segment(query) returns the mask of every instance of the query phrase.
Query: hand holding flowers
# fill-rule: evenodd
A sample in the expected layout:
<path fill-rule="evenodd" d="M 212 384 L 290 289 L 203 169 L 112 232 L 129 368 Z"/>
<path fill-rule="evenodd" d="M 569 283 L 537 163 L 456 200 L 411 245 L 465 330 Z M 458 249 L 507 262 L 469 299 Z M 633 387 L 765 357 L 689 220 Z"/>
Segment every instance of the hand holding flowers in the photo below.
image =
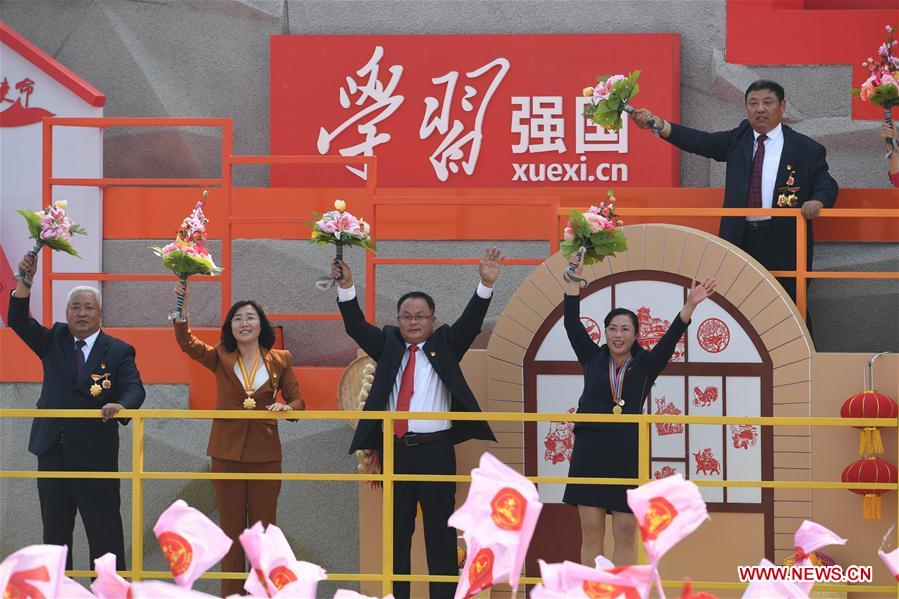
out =
<path fill-rule="evenodd" d="M 882 107 L 884 111 L 884 122 L 888 125 L 892 124 L 891 108 L 899 104 L 899 57 L 893 54 L 899 43 L 894 37 L 895 29 L 890 25 L 886 25 L 885 30 L 887 34 L 886 41 L 879 46 L 877 59 L 870 57 L 861 64 L 870 72 L 869 76 L 859 87 L 852 90 L 853 95 L 858 96 L 863 101 L 867 101 Z M 889 158 L 893 151 L 894 147 L 890 140 L 886 140 L 888 151 L 885 157 Z"/>
<path fill-rule="evenodd" d="M 334 286 L 338 282 L 342 282 L 343 274 L 343 246 L 357 246 L 369 251 L 374 251 L 371 241 L 371 227 L 368 223 L 346 211 L 346 202 L 338 198 L 334 203 L 334 209 L 323 214 L 312 213 L 317 220 L 312 224 L 312 231 L 309 242 L 321 245 L 332 244 L 336 246 L 336 255 L 332 266 L 332 277 L 321 277 L 315 284 L 318 289 L 326 290 Z"/>
<path fill-rule="evenodd" d="M 619 131 L 622 126 L 621 112 L 632 114 L 636 111 L 628 102 L 639 92 L 639 85 L 636 81 L 642 72 L 638 70 L 626 75 L 605 75 L 597 77 L 597 85 L 584 88 L 582 95 L 591 99 L 584 109 L 584 116 L 608 131 Z M 650 119 L 649 126 L 657 135 L 661 130 L 663 126 L 654 119 Z"/>
<path fill-rule="evenodd" d="M 627 249 L 627 240 L 620 228 L 624 223 L 615 216 L 615 205 L 616 199 L 612 191 L 609 191 L 607 201 L 591 207 L 585 212 L 571 211 L 570 218 L 563 232 L 564 239 L 560 247 L 565 258 L 570 258 L 576 253 L 583 256 L 582 264 L 595 264 L 610 256 Z M 567 279 L 574 280 L 585 286 L 586 280 L 571 277 L 575 272 L 571 263 L 565 274 Z"/>

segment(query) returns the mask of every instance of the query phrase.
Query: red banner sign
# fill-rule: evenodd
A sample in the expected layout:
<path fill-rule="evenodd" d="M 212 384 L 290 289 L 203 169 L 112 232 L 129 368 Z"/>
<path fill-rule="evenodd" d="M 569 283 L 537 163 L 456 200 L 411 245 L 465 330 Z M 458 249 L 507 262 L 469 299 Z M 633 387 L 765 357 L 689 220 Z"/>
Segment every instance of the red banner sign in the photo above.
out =
<path fill-rule="evenodd" d="M 594 35 L 416 35 L 376 36 L 271 36 L 271 154 L 378 156 L 378 186 L 427 187 L 445 184 L 453 187 L 576 186 L 670 186 L 679 184 L 679 159 L 672 147 L 633 127 L 626 118 L 620 133 L 607 132 L 583 118 L 583 88 L 594 83 L 596 75 L 641 71 L 640 91 L 632 103 L 666 117 L 679 118 L 680 72 L 679 34 L 600 34 Z M 310 176 L 308 168 L 272 167 L 272 186 L 346 185 L 366 178 L 364 168 L 329 169 Z"/>

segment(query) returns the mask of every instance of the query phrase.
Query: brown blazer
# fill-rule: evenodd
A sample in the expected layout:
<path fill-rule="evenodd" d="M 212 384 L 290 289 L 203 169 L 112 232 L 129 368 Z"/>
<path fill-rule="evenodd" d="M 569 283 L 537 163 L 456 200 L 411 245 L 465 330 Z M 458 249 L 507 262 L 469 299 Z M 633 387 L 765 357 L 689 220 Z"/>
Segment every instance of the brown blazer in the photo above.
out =
<path fill-rule="evenodd" d="M 283 460 L 276 419 L 256 420 L 230 420 L 214 419 L 206 454 L 219 459 L 256 463 Z M 242 410 L 246 392 L 234 369 L 237 359 L 237 352 L 228 352 L 222 344 L 211 347 L 193 335 L 187 322 L 174 322 L 176 339 L 183 352 L 215 373 L 217 390 L 216 410 Z M 276 401 L 277 390 L 281 391 L 283 400 L 295 410 L 301 410 L 305 408 L 292 367 L 292 357 L 289 351 L 262 348 L 264 366 L 269 374 L 269 380 L 257 389 L 252 396 L 256 403 L 255 410 L 263 410 Z"/>

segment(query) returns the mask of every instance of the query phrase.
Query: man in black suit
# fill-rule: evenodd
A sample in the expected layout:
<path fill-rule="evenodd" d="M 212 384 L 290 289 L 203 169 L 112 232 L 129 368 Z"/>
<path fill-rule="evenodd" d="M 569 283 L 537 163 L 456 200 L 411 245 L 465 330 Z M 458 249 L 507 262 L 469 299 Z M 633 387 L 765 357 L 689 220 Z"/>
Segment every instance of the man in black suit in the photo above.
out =
<path fill-rule="evenodd" d="M 56 323 L 49 330 L 29 316 L 30 287 L 37 263 L 35 255 L 26 254 L 18 268 L 26 274 L 12 293 L 7 320 L 10 327 L 42 361 L 44 375 L 41 394 L 36 405 L 40 409 L 78 409 L 101 410 L 102 418 L 66 419 L 34 418 L 28 450 L 37 456 L 39 471 L 117 471 L 119 443 L 118 424 L 114 417 L 122 408 L 137 409 L 142 405 L 145 393 L 135 362 L 135 351 L 133 347 L 100 331 L 102 312 L 99 290 L 89 287 L 76 287 L 69 292 L 66 309 L 67 323 Z M 116 555 L 116 569 L 126 570 L 122 520 L 120 512 L 120 481 L 116 479 L 64 479 L 40 478 L 37 483 L 41 509 L 44 544 L 68 545 L 66 568 L 73 568 L 72 547 L 76 511 L 80 512 L 88 540 L 91 569 L 95 559 L 110 551 Z"/>
<path fill-rule="evenodd" d="M 403 295 L 397 303 L 397 326 L 388 325 L 381 329 L 367 322 L 357 301 L 350 268 L 343 262 L 335 262 L 331 275 L 338 280 L 338 304 L 347 332 L 377 364 L 365 411 L 460 412 L 480 412 L 480 408 L 462 373 L 459 363 L 479 333 L 488 308 L 503 257 L 497 248 L 488 248 L 482 257 L 479 270 L 481 282 L 459 319 L 454 324 L 435 327 L 435 303 L 429 295 L 417 290 Z M 455 507 L 455 483 L 397 482 L 394 488 L 394 573 L 408 575 L 411 571 L 410 549 L 418 503 L 422 510 L 428 568 L 431 575 L 458 575 L 456 531 L 446 524 Z M 495 440 L 488 423 L 481 421 L 396 420 L 394 430 L 395 472 L 401 474 L 456 475 L 455 444 L 471 439 Z M 350 447 L 351 454 L 360 449 L 382 450 L 383 433 L 380 420 L 360 420 Z M 455 583 L 429 583 L 430 598 L 453 598 Z M 397 599 L 409 599 L 409 582 L 394 582 L 393 593 Z"/>
<path fill-rule="evenodd" d="M 748 86 L 744 97 L 747 117 L 735 130 L 707 133 L 665 121 L 642 108 L 635 113 L 634 120 L 638 127 L 648 128 L 650 118 L 663 125 L 659 135 L 683 150 L 727 163 L 724 203 L 725 208 L 758 208 L 799 207 L 808 220 L 816 218 L 821 208 L 832 208 L 836 201 L 839 186 L 829 174 L 825 147 L 781 123 L 786 107 L 784 88 L 773 81 L 759 80 Z M 795 270 L 795 219 L 788 217 L 766 217 L 724 216 L 720 223 L 719 236 L 740 247 L 769 270 Z M 812 269 L 813 228 L 809 222 L 807 237 L 807 269 Z M 794 301 L 796 297 L 795 278 L 778 279 Z"/>

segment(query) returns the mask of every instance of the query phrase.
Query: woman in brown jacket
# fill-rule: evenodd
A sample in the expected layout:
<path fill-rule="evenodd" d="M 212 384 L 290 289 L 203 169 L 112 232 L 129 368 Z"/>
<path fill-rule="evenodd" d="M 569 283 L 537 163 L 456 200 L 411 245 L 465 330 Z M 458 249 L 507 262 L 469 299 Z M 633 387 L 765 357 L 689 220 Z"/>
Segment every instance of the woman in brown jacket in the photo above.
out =
<path fill-rule="evenodd" d="M 178 285 L 176 295 L 185 294 L 184 320 L 174 320 L 175 337 L 182 351 L 215 374 L 217 391 L 216 410 L 259 410 L 280 411 L 303 410 L 305 406 L 292 368 L 292 355 L 287 351 L 272 349 L 275 339 L 274 332 L 262 308 L 252 300 L 237 301 L 230 309 L 222 325 L 220 343 L 212 347 L 192 334 L 187 320 L 187 285 Z M 206 454 L 211 457 L 211 472 L 246 473 L 281 473 L 282 452 L 276 420 L 214 419 Z M 245 556 L 238 537 L 245 529 L 260 520 L 265 526 L 275 523 L 281 480 L 214 480 L 216 505 L 222 529 L 235 542 L 222 561 L 222 570 L 232 572 L 246 571 Z M 243 580 L 222 580 L 222 596 L 243 592 Z M 284 402 L 277 402 L 276 397 L 279 389 Z"/>

